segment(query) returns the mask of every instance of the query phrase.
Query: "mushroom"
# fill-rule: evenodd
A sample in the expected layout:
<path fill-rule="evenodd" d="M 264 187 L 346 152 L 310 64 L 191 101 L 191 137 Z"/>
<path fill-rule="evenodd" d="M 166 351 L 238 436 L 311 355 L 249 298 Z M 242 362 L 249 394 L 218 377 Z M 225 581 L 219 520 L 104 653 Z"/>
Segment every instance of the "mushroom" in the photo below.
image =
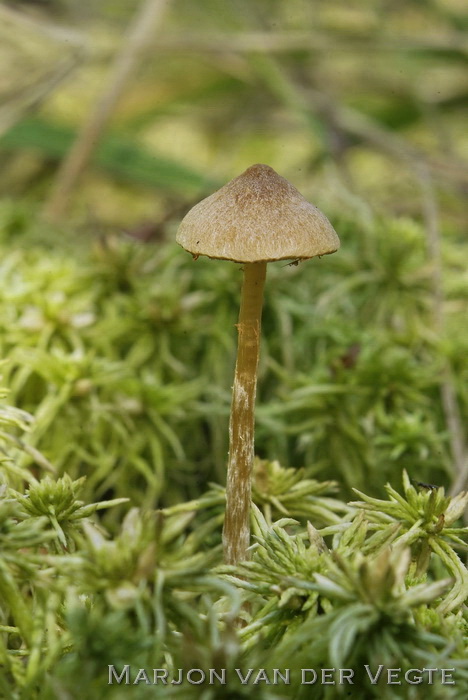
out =
<path fill-rule="evenodd" d="M 254 411 L 259 353 L 263 293 L 267 262 L 289 259 L 300 260 L 335 252 L 340 244 L 337 234 L 325 216 L 314 206 L 306 201 L 296 188 L 267 165 L 256 164 L 192 208 L 181 222 L 176 238 L 177 242 L 197 259 L 199 255 L 242 263 L 244 274 L 238 323 L 238 344 L 229 427 L 229 449 L 226 494 L 226 510 L 223 534 L 224 555 L 226 563 L 233 564 L 247 558 L 250 536 L 251 475 L 254 456 Z"/>

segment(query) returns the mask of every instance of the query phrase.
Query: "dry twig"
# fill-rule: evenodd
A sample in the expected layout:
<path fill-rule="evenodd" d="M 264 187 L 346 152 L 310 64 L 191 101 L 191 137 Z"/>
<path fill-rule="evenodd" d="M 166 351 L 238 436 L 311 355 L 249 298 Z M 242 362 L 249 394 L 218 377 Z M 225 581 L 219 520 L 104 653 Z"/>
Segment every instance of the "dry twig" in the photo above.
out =
<path fill-rule="evenodd" d="M 69 203 L 80 177 L 88 164 L 97 145 L 114 111 L 117 104 L 141 62 L 168 5 L 171 0 L 145 0 L 139 10 L 110 72 L 107 87 L 90 113 L 67 157 L 59 169 L 50 198 L 45 207 L 44 214 L 46 219 L 56 222 L 60 221 L 68 210 Z"/>

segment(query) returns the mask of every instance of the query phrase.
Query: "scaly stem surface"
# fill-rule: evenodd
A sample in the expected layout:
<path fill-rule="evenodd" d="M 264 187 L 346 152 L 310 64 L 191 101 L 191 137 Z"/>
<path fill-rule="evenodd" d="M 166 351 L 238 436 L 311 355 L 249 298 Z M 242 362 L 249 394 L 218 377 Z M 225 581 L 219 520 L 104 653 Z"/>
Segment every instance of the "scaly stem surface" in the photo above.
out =
<path fill-rule="evenodd" d="M 254 455 L 254 413 L 260 340 L 263 294 L 266 272 L 266 262 L 245 263 L 239 319 L 237 326 L 238 334 L 238 347 L 232 398 L 229 431 L 229 452 L 226 493 L 226 511 L 223 535 L 224 557 L 227 564 L 235 564 L 246 557 L 250 538 L 250 518 L 251 478 Z"/>

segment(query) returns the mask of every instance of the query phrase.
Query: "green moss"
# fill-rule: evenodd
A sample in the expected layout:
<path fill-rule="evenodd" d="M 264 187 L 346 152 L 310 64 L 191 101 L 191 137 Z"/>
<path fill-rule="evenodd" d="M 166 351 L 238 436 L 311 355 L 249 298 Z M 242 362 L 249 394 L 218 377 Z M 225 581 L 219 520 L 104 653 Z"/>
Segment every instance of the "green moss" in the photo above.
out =
<path fill-rule="evenodd" d="M 14 699 L 200 697 L 201 686 L 108 685 L 108 667 L 165 668 L 171 674 L 195 668 L 227 669 L 226 686 L 203 686 L 203 698 L 306 698 L 313 686 L 315 697 L 333 698 L 337 687 L 300 685 L 301 668 L 356 668 L 353 690 L 366 697 L 417 698 L 412 685 L 371 684 L 363 668 L 455 668 L 456 686 L 417 685 L 429 698 L 462 697 L 468 688 L 465 550 L 467 529 L 461 523 L 467 495 L 448 495 L 454 476 L 441 393 L 441 367 L 449 367 L 461 411 L 466 409 L 463 354 L 466 343 L 462 322 L 463 272 L 456 261 L 460 243 L 445 241 L 451 287 L 445 336 L 435 335 L 422 233 L 412 221 L 376 221 L 362 233 L 359 222 L 345 224 L 343 256 L 290 267 L 272 265 L 268 275 L 259 392 L 251 560 L 236 568 L 223 568 L 221 551 L 228 417 L 240 275 L 235 264 L 192 259 L 173 245 L 154 247 L 114 236 L 88 247 L 83 241 L 50 247 L 51 234 L 32 222 L 34 211 L 13 222 L 10 204 L 0 208 L 5 233 L 1 248 L 0 343 L 4 392 L 0 409 L 1 484 L 0 509 L 0 694 Z M 234 669 L 290 669 L 291 684 L 242 685 Z M 353 487 L 359 489 L 359 501 L 349 503 Z"/>

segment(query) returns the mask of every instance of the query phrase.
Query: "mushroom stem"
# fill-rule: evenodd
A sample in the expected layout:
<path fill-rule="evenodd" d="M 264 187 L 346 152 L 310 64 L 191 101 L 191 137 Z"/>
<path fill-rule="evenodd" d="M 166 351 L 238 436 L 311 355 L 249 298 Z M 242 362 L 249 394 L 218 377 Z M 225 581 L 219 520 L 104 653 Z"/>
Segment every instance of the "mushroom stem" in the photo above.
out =
<path fill-rule="evenodd" d="M 254 262 L 244 264 L 244 276 L 242 288 L 240 312 L 237 326 L 238 334 L 238 347 L 232 398 L 229 431 L 229 452 L 226 494 L 226 511 L 223 534 L 224 557 L 227 564 L 235 564 L 246 557 L 250 538 L 250 518 L 251 478 L 254 455 L 254 413 L 260 340 L 263 293 L 266 274 L 266 262 Z"/>

